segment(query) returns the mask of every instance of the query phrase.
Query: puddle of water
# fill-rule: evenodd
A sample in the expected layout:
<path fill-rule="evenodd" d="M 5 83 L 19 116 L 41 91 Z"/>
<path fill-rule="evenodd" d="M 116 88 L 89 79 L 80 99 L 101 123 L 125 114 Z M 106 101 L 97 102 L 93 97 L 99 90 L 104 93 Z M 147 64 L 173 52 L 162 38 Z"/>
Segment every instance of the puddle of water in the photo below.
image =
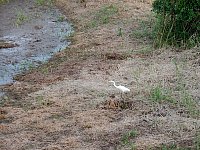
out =
<path fill-rule="evenodd" d="M 39 7 L 34 5 L 34 0 L 27 1 L 25 0 L 16 0 L 14 1 L 10 1 L 8 4 L 0 6 L 0 40 L 9 41 L 17 44 L 18 46 L 11 48 L 4 48 L 0 49 L 0 85 L 8 84 L 13 82 L 13 77 L 17 74 L 34 66 L 36 66 L 48 60 L 54 53 L 59 51 L 67 47 L 71 43 L 66 40 L 66 36 L 72 32 L 72 28 L 70 24 L 66 20 L 58 21 L 60 16 L 63 15 L 55 8 Z M 24 14 L 29 19 L 19 26 L 15 25 L 17 17 L 16 15 L 19 10 L 24 13 Z M 0 94 L 1 97 L 1 91 Z"/>

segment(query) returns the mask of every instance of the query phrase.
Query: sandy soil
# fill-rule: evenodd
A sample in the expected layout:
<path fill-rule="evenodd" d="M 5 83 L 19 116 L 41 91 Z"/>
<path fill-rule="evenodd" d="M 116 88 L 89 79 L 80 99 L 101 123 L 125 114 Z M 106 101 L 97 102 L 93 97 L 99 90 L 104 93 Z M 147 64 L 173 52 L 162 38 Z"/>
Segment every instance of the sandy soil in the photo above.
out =
<path fill-rule="evenodd" d="M 130 34 L 134 31 L 138 29 L 141 20 L 147 20 L 150 18 L 151 6 L 151 2 L 138 0 L 132 1 L 127 1 L 109 0 L 104 2 L 88 0 L 87 2 L 67 0 L 57 0 L 57 5 L 75 26 L 76 32 L 71 38 L 73 44 L 67 50 L 57 53 L 48 63 L 17 77 L 17 82 L 4 88 L 10 94 L 3 99 L 1 110 L 0 141 L 1 149 L 10 150 L 22 149 L 75 150 L 111 150 L 146 149 L 161 149 L 163 145 L 170 146 L 174 144 L 180 147 L 194 149 L 198 149 L 198 144 L 194 141 L 199 141 L 200 119 L 199 115 L 200 105 L 200 62 L 199 58 L 200 54 L 199 48 L 177 51 L 171 48 L 165 49 L 151 50 L 150 45 L 152 41 L 148 38 L 139 38 Z M 108 23 L 102 24 L 97 21 L 95 28 L 90 26 L 92 21 L 98 18 L 96 14 L 106 7 L 111 8 L 116 7 L 118 11 L 111 16 Z M 120 96 L 120 92 L 116 89 L 107 81 L 115 80 L 117 85 L 121 84 L 131 89 L 131 92 L 127 94 L 123 100 Z M 158 96 L 159 90 L 156 94 L 155 88 L 163 91 L 162 96 Z M 119 37 L 119 29 L 122 28 L 122 35 Z M 162 100 L 157 103 L 156 100 Z"/>

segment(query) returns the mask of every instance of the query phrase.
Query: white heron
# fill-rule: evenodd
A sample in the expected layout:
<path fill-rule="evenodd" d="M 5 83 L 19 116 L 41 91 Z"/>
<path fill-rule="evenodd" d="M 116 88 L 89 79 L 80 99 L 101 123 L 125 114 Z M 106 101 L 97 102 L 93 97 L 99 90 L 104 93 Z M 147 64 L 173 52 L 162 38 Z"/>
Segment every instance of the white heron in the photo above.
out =
<path fill-rule="evenodd" d="M 131 90 L 126 87 L 121 85 L 117 86 L 115 83 L 115 81 L 110 81 L 108 82 L 112 82 L 114 86 L 115 87 L 121 91 L 122 91 L 122 93 L 126 93 L 131 92 L 129 91 Z M 121 95 L 122 98 L 122 94 Z"/>

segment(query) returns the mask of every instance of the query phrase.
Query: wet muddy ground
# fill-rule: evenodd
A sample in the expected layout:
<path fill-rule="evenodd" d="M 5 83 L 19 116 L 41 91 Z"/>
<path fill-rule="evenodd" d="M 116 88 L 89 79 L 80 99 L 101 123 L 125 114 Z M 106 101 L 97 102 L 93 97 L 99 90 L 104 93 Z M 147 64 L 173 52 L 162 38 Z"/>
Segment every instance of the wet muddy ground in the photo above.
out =
<path fill-rule="evenodd" d="M 52 55 L 52 54 L 65 48 L 69 45 L 70 42 L 66 40 L 66 36 L 70 34 L 72 30 L 71 25 L 67 21 L 65 17 L 54 7 L 50 4 L 39 5 L 33 0 L 15 0 L 0 6 L 0 85 L 8 84 L 13 82 L 13 76 L 21 72 L 31 68 L 48 60 Z"/>

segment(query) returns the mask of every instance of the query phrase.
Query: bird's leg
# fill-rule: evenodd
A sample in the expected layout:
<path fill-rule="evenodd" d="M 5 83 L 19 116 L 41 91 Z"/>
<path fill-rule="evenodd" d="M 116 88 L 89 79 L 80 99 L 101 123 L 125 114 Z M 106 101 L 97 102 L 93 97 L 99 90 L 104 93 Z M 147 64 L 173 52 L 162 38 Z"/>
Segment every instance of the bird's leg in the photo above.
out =
<path fill-rule="evenodd" d="M 121 98 L 123 99 L 122 93 L 120 93 Z"/>
<path fill-rule="evenodd" d="M 130 99 L 130 93 L 125 93 L 127 101 L 128 100 Z"/>
<path fill-rule="evenodd" d="M 124 97 L 126 101 L 127 99 L 127 93 L 124 93 Z"/>
<path fill-rule="evenodd" d="M 124 102 L 124 100 L 123 93 L 121 93 L 121 97 Z"/>
<path fill-rule="evenodd" d="M 127 97 L 122 96 L 126 93 L 121 93 L 121 99 L 122 97 L 121 106 L 124 110 L 126 107 L 126 99 L 125 98 Z"/>

